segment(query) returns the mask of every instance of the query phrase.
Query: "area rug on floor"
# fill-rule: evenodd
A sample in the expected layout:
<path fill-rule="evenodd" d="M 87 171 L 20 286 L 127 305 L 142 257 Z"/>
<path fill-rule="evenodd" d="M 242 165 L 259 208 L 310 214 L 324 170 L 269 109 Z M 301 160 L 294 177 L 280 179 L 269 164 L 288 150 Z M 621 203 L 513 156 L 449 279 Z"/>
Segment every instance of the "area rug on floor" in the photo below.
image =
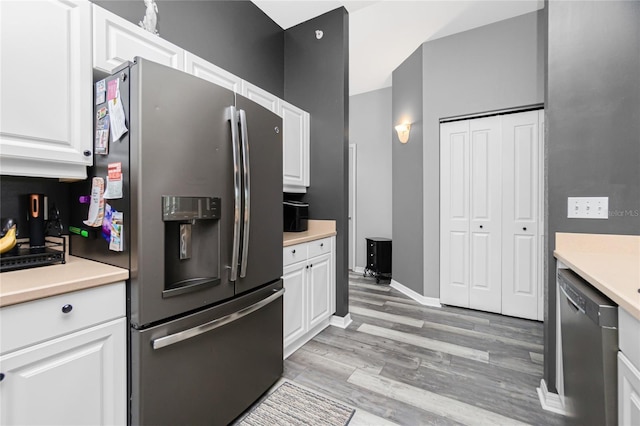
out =
<path fill-rule="evenodd" d="M 309 390 L 300 387 L 288 382 L 283 382 L 275 391 L 270 394 L 261 402 L 245 417 L 237 425 L 244 426 L 302 425 L 325 426 L 344 426 L 348 424 L 355 410 Z"/>

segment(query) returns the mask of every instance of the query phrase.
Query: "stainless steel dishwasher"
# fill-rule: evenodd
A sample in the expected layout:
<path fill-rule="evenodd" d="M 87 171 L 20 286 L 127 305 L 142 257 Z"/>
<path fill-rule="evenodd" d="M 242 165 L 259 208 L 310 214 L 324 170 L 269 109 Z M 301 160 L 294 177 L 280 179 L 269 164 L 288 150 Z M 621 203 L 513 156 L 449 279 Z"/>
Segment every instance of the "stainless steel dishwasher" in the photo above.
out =
<path fill-rule="evenodd" d="M 557 275 L 560 292 L 560 307 L 565 403 L 572 424 L 581 425 L 617 425 L 617 354 L 618 350 L 617 305 L 572 271 L 562 268 Z"/>

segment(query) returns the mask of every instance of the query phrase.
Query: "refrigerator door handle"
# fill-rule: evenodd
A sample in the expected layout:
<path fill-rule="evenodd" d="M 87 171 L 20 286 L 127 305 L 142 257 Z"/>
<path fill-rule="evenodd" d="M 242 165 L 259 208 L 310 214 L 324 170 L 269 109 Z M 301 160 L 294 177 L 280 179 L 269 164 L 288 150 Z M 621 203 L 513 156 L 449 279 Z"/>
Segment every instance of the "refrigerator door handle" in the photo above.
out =
<path fill-rule="evenodd" d="M 239 114 L 241 134 L 244 180 L 244 211 L 243 236 L 242 238 L 240 276 L 242 278 L 246 277 L 246 273 L 248 257 L 250 222 L 250 171 L 249 148 L 249 142 L 247 128 L 247 122 L 245 110 L 240 109 Z"/>
<path fill-rule="evenodd" d="M 233 242 L 231 266 L 230 281 L 236 281 L 238 277 L 238 270 L 240 246 L 241 226 L 240 218 L 241 202 L 241 163 L 240 144 L 238 136 L 238 115 L 235 106 L 229 106 L 229 118 L 231 125 L 231 138 L 234 167 L 234 221 Z"/>
<path fill-rule="evenodd" d="M 277 290 L 274 289 L 274 293 L 263 299 L 255 303 L 236 312 L 184 331 L 173 334 L 153 340 L 152 345 L 153 349 L 156 350 L 197 336 L 233 322 L 250 314 L 273 302 L 284 294 L 285 288 Z"/>

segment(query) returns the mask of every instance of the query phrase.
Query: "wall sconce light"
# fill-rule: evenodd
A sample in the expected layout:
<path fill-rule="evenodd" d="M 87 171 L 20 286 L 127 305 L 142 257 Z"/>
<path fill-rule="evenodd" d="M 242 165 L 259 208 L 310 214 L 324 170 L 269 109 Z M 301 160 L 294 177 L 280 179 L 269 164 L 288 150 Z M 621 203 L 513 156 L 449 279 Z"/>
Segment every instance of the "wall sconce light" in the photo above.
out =
<path fill-rule="evenodd" d="M 409 138 L 410 130 L 410 124 L 408 123 L 404 123 L 396 126 L 395 125 L 395 129 L 398 135 L 398 137 L 401 143 L 407 143 Z"/>

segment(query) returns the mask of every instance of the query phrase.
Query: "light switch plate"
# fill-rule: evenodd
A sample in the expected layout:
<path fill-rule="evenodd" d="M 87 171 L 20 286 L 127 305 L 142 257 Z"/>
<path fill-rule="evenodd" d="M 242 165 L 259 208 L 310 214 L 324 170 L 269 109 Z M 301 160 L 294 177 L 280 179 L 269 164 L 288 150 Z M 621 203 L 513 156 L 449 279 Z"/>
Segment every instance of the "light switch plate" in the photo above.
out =
<path fill-rule="evenodd" d="M 604 219 L 608 219 L 608 197 L 568 197 L 568 212 L 567 217 L 571 218 Z"/>

